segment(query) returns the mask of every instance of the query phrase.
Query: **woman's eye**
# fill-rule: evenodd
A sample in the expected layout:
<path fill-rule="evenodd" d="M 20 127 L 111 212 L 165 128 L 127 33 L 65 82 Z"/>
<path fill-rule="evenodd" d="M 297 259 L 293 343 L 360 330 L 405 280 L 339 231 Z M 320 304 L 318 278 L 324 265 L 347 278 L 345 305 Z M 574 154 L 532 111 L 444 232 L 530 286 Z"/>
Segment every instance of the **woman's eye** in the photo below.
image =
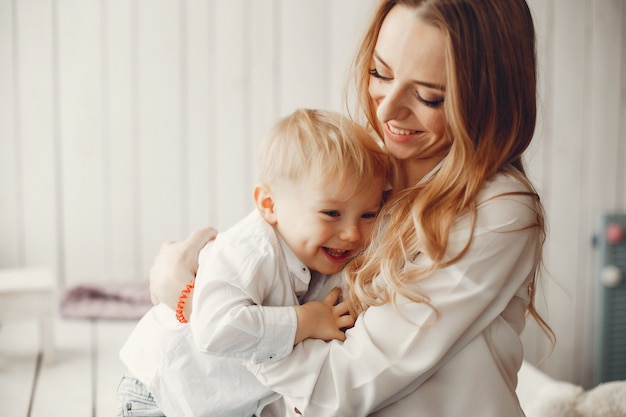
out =
<path fill-rule="evenodd" d="M 392 79 L 384 76 L 379 73 L 376 68 L 372 68 L 374 69 L 369 70 L 369 74 L 373 77 L 379 79 L 383 81 L 389 81 Z"/>
<path fill-rule="evenodd" d="M 425 99 L 418 94 L 420 93 L 417 93 L 417 97 L 420 102 L 427 106 L 432 108 L 436 108 L 440 107 L 443 103 L 444 102 L 444 98 L 443 97 L 435 100 L 429 100 Z"/>

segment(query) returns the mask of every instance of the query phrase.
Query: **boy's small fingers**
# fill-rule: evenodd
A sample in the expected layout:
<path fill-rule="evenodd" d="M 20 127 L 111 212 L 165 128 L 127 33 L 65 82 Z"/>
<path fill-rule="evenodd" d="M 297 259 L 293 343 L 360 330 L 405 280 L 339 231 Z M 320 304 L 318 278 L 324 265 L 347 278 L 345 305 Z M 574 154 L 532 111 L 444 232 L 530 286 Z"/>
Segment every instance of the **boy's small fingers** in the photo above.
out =
<path fill-rule="evenodd" d="M 344 301 L 334 305 L 334 311 L 336 315 L 344 315 L 349 313 L 349 307 L 347 302 Z"/>
<path fill-rule="evenodd" d="M 328 293 L 324 299 L 325 304 L 335 305 L 341 295 L 341 289 L 337 287 L 335 287 Z"/>
<path fill-rule="evenodd" d="M 335 340 L 336 339 L 340 341 L 345 341 L 346 337 L 343 331 L 338 331 L 335 336 Z"/>
<path fill-rule="evenodd" d="M 337 321 L 338 327 L 341 328 L 349 328 L 354 326 L 355 320 L 349 315 L 344 315 L 340 317 L 339 317 Z"/>

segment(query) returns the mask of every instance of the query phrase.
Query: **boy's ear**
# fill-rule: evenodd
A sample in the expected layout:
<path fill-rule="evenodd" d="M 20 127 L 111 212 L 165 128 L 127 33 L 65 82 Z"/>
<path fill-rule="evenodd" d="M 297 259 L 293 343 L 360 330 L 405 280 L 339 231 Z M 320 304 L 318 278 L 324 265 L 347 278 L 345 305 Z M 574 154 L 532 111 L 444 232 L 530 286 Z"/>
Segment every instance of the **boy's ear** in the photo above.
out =
<path fill-rule="evenodd" d="M 269 187 L 263 183 L 259 183 L 254 189 L 254 198 L 256 206 L 262 216 L 268 224 L 273 225 L 277 223 L 275 212 L 275 206 L 271 191 Z"/>

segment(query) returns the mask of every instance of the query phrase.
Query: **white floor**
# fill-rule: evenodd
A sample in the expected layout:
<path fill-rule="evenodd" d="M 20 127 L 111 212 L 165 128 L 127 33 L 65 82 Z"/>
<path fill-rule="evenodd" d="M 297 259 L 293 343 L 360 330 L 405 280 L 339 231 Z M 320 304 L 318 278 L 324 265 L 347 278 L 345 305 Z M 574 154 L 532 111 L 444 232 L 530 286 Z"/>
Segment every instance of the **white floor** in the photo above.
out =
<path fill-rule="evenodd" d="M 103 321 L 54 319 L 54 355 L 50 359 L 40 356 L 39 326 L 35 320 L 20 320 L 0 323 L 0 414 L 5 417 L 116 417 L 115 391 L 124 370 L 118 356 L 119 349 L 135 325 L 135 321 Z"/>

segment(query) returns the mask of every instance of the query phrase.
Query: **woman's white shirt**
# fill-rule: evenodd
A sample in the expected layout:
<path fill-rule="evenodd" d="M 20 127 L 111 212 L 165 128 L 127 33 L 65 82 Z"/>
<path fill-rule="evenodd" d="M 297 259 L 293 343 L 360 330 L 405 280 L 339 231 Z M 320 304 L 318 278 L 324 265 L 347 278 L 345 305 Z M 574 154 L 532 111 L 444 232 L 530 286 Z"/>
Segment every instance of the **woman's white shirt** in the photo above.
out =
<path fill-rule="evenodd" d="M 436 416 L 441 417 L 465 415 L 486 417 L 523 416 L 515 391 L 518 371 L 524 356 L 519 335 L 525 326 L 525 310 L 529 302 L 528 285 L 537 267 L 541 236 L 534 226 L 538 219 L 531 196 L 510 193 L 528 191 L 517 179 L 500 173 L 487 183 L 479 196 L 477 217 L 471 245 L 465 255 L 452 265 L 441 269 L 419 284 L 422 291 L 429 296 L 439 315 L 427 305 L 398 297 L 396 307 L 390 304 L 370 307 L 347 333 L 346 342 L 306 340 L 295 347 L 292 353 L 281 361 L 248 366 L 265 385 L 284 395 L 288 414 L 296 408 L 305 416 Z M 469 216 L 458 219 L 450 236 L 447 256 L 454 256 L 464 247 L 472 231 Z M 421 253 L 414 262 L 426 266 L 431 260 Z"/>

